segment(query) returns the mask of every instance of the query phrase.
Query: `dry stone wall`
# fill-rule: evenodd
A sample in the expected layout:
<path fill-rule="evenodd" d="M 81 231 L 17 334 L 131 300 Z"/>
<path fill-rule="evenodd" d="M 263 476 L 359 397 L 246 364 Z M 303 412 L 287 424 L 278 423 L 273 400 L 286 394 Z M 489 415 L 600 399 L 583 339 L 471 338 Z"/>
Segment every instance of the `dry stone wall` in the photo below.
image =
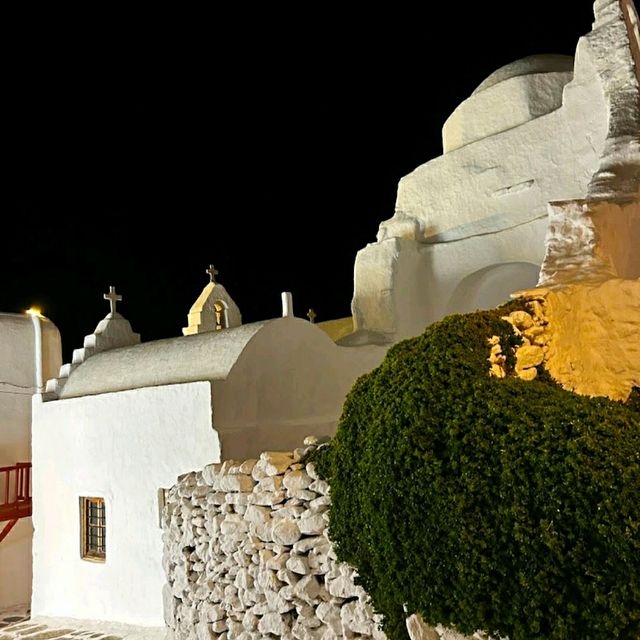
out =
<path fill-rule="evenodd" d="M 168 493 L 162 517 L 164 547 L 163 564 L 168 579 L 163 592 L 165 620 L 177 640 L 249 640 L 274 637 L 302 640 L 335 640 L 341 638 L 371 638 L 385 640 L 386 636 L 379 628 L 380 618 L 375 615 L 365 591 L 354 583 L 355 570 L 347 564 L 338 562 L 327 533 L 330 487 L 316 473 L 312 463 L 302 464 L 303 457 L 321 443 L 311 435 L 304 440 L 305 446 L 292 452 L 264 452 L 259 460 L 227 461 L 181 476 Z M 434 628 L 415 622 L 407 625 L 410 637 L 434 640 L 464 640 L 463 636 L 439 626 Z"/>
<path fill-rule="evenodd" d="M 231 461 L 206 466 L 203 471 L 183 475 L 169 492 L 163 512 L 164 566 L 168 579 L 164 592 L 165 619 L 177 638 L 247 640 L 271 636 L 304 640 L 327 640 L 335 638 L 384 638 L 364 590 L 354 584 L 354 570 L 337 560 L 327 536 L 329 486 L 316 475 L 312 464 L 301 464 L 300 459 L 318 443 L 313 437 L 305 439 L 306 447 L 290 452 L 265 452 L 259 460 Z"/>

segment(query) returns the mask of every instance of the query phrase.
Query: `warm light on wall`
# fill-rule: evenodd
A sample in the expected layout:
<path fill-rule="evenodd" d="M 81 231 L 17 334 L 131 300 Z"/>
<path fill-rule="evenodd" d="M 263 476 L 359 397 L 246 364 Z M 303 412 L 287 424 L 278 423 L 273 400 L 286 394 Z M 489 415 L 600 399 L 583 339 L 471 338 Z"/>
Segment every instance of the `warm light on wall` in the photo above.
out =
<path fill-rule="evenodd" d="M 30 307 L 25 313 L 33 317 L 43 317 L 40 309 L 36 307 Z"/>

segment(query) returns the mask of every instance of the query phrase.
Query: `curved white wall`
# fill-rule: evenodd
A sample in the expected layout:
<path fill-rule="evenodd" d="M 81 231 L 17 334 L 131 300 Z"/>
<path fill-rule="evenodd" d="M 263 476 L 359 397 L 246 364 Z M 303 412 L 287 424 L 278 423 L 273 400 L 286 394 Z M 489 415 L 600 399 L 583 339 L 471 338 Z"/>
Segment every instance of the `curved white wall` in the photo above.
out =
<path fill-rule="evenodd" d="M 522 289 L 527 289 L 535 287 L 538 281 L 540 267 L 531 263 L 519 262 L 510 262 L 485 267 L 466 277 L 460 282 L 453 292 L 447 306 L 446 315 L 457 313 L 467 313 L 471 310 L 488 308 L 492 308 L 509 301 L 512 292 Z"/>
<path fill-rule="evenodd" d="M 17 462 L 27 462 L 31 460 L 31 397 L 36 390 L 34 325 L 31 317 L 21 314 L 0 314 L 0 467 L 13 466 Z M 31 543 L 33 530 L 31 518 L 22 518 L 0 544 L 0 609 L 17 604 L 29 603 L 31 596 Z M 43 376 L 53 377 L 61 365 L 61 344 L 59 331 L 51 321 L 41 318 Z M 3 495 L 3 477 L 0 477 L 0 495 Z M 1 530 L 6 523 L 0 523 Z"/>
<path fill-rule="evenodd" d="M 250 458 L 265 450 L 283 450 L 295 448 L 309 434 L 334 435 L 344 400 L 357 377 L 377 366 L 384 356 L 386 349 L 374 346 L 356 347 L 339 347 L 321 329 L 299 318 L 286 317 L 271 322 L 250 341 L 226 380 L 214 382 L 214 425 L 220 435 L 223 459 Z"/>

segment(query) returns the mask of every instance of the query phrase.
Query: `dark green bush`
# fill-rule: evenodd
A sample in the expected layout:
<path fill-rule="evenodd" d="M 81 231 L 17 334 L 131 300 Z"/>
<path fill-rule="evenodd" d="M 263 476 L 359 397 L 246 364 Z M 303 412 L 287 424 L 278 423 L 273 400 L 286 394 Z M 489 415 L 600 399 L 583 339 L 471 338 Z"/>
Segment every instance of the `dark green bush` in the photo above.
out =
<path fill-rule="evenodd" d="M 377 611 L 384 613 L 385 631 L 391 639 L 406 638 L 405 616 L 418 611 L 430 624 L 443 623 L 467 634 L 481 629 L 517 640 L 553 640 L 640 639 L 640 408 L 636 400 L 625 404 L 580 396 L 563 390 L 546 376 L 528 383 L 511 376 L 501 380 L 488 377 L 488 337 L 500 334 L 503 347 L 519 343 L 509 324 L 499 319 L 504 312 L 497 310 L 450 317 L 428 328 L 422 336 L 394 345 L 379 368 L 358 380 L 347 399 L 337 433 L 331 444 L 314 454 L 320 472 L 331 484 L 330 536 L 335 542 L 339 558 L 356 567 Z"/>

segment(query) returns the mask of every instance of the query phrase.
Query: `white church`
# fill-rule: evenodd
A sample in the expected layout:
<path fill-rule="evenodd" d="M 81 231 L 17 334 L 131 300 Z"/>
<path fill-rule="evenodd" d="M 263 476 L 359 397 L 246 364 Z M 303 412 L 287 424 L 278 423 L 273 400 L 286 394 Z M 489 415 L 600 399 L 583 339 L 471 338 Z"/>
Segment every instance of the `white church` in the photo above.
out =
<path fill-rule="evenodd" d="M 0 466 L 33 461 L 32 614 L 115 621 L 148 626 L 163 626 L 160 509 L 163 493 L 179 475 L 223 459 L 255 458 L 261 451 L 295 448 L 306 434 L 333 434 L 345 396 L 357 377 L 379 365 L 390 345 L 422 332 L 427 325 L 449 314 L 493 307 L 508 300 L 512 292 L 594 274 L 630 280 L 640 279 L 640 38 L 637 15 L 631 0 L 596 0 L 594 29 L 578 41 L 575 57 L 542 55 L 516 61 L 491 74 L 451 115 L 443 127 L 443 155 L 419 167 L 400 180 L 394 217 L 381 224 L 377 240 L 356 254 L 352 318 L 320 324 L 294 317 L 291 296 L 283 294 L 283 317 L 243 325 L 240 310 L 209 268 L 210 280 L 190 310 L 183 336 L 145 343 L 116 308 L 120 298 L 113 288 L 105 295 L 111 310 L 73 354 L 72 363 L 60 365 L 60 338 L 54 326 L 42 317 L 39 340 L 31 318 L 0 315 L 0 346 L 23 371 L 10 385 L 0 399 Z M 31 558 L 11 550 L 12 539 L 28 549 L 31 527 L 26 520 L 0 543 L 0 608 L 10 600 L 1 585 L 30 576 Z M 18 343 L 9 337 L 14 325 L 22 332 Z M 5 431 L 13 414 L 17 432 Z M 26 583 L 19 597 L 30 597 Z"/>

